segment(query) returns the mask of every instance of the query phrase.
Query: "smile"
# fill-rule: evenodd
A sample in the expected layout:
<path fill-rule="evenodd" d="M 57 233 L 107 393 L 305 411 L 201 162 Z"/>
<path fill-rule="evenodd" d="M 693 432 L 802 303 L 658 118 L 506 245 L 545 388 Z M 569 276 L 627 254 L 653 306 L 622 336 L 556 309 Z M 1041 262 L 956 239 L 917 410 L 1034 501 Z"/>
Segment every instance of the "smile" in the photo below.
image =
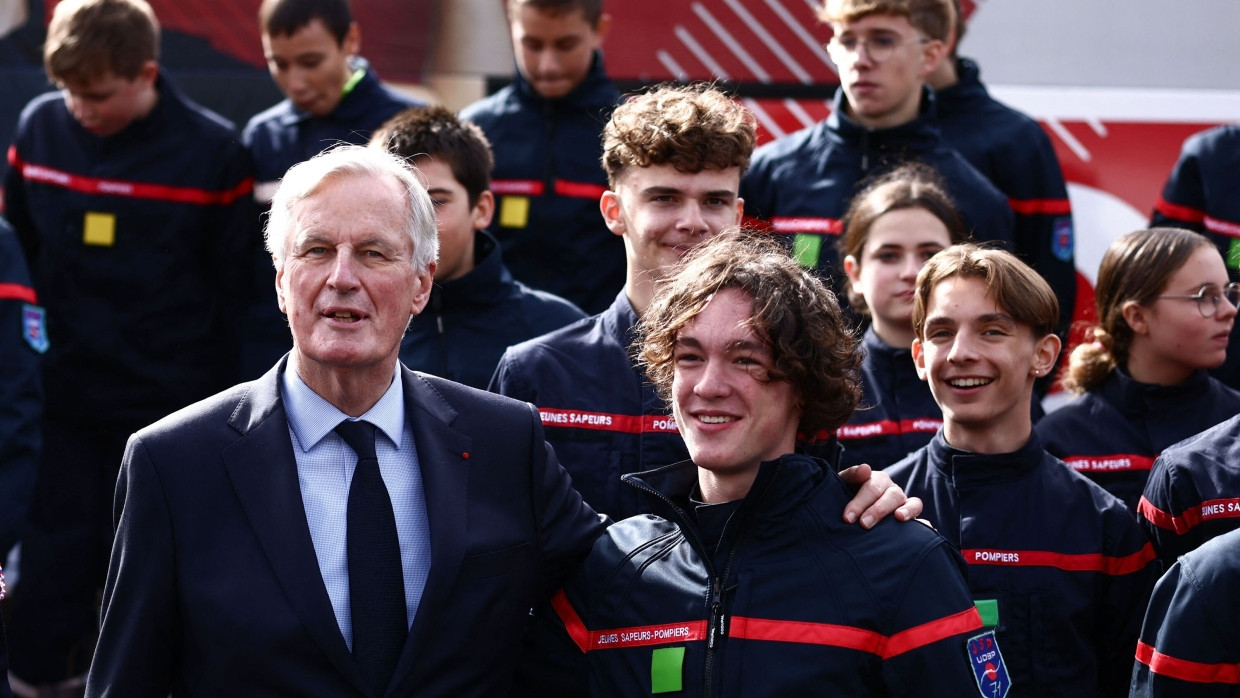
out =
<path fill-rule="evenodd" d="M 979 387 L 990 384 L 994 380 L 985 378 L 964 378 L 962 379 L 949 380 L 948 384 L 956 388 L 972 388 Z"/>
<path fill-rule="evenodd" d="M 723 416 L 712 416 L 702 415 L 697 418 L 703 422 L 709 424 L 720 424 L 733 421 L 737 421 L 735 417 Z"/>

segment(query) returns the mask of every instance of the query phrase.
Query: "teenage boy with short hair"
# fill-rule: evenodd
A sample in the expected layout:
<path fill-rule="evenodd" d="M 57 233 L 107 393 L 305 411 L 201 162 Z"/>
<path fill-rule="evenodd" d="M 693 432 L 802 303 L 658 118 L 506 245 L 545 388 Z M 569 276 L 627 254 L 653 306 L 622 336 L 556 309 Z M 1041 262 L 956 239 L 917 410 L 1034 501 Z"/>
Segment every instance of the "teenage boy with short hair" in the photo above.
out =
<path fill-rule="evenodd" d="M 537 616 L 522 673 L 532 694 L 632 696 L 666 692 L 711 696 L 919 695 L 957 698 L 979 694 L 967 648 L 989 642 L 962 576 L 963 562 L 947 542 L 928 528 L 887 521 L 870 530 L 844 524 L 840 516 L 850 494 L 830 463 L 796 452 L 799 433 L 831 432 L 843 423 L 859 399 L 859 346 L 832 292 L 771 238 L 725 232 L 696 248 L 659 287 L 640 325 L 639 354 L 652 382 L 671 405 L 692 459 L 624 477 L 623 484 L 649 499 L 653 513 L 617 522 L 600 538 L 578 572 Z"/>
<path fill-rule="evenodd" d="M 933 166 L 941 175 L 973 239 L 998 240 L 1010 246 L 1013 239 L 1013 216 L 1004 196 L 944 141 L 935 126 L 934 95 L 924 81 L 943 59 L 954 14 L 950 0 L 827 0 L 818 17 L 831 25 L 834 35 L 827 48 L 839 71 L 841 86 L 834 97 L 833 112 L 826 120 L 759 148 L 740 188 L 748 217 L 766 220 L 775 232 L 795 236 L 794 249 L 801 263 L 842 280 L 842 268 L 836 254 L 834 238 L 842 232 L 842 220 L 851 199 L 862 181 L 912 159 Z"/>
<path fill-rule="evenodd" d="M 497 237 L 503 249 L 503 258 L 517 280 L 568 299 L 589 313 L 604 311 L 625 281 L 624 254 L 620 240 L 610 233 L 595 214 L 598 199 L 607 188 L 607 178 L 599 166 L 600 132 L 621 96 L 604 72 L 600 48 L 612 21 L 603 10 L 603 0 L 508 0 L 507 7 L 516 65 L 513 84 L 461 111 L 461 117 L 482 127 L 496 156 L 491 190 L 497 197 Z"/>
<path fill-rule="evenodd" d="M 607 311 L 508 349 L 489 386 L 494 391 L 538 405 L 548 439 L 585 500 L 595 509 L 618 520 L 647 510 L 636 490 L 622 489 L 620 476 L 684 460 L 688 455 L 674 419 L 630 353 L 636 323 L 652 299 L 657 285 L 679 259 L 693 247 L 739 221 L 742 204 L 736 193 L 755 141 L 753 115 L 712 86 L 664 86 L 630 99 L 615 110 L 604 132 L 604 165 L 612 185 L 598 203 L 608 228 L 625 242 L 627 282 Z M 875 519 L 850 506 L 849 518 L 871 526 Z M 854 483 L 869 476 L 869 467 L 851 471 L 848 480 Z M 886 476 L 876 472 L 875 480 L 885 485 Z"/>
<path fill-rule="evenodd" d="M 252 154 L 256 175 L 255 200 L 265 207 L 287 169 L 338 143 L 366 144 L 375 128 L 400 111 L 423 103 L 382 84 L 373 68 L 360 56 L 361 32 L 352 15 L 349 0 L 263 0 L 258 15 L 264 54 L 271 75 L 286 99 L 251 118 L 242 133 L 242 141 Z M 254 261 L 254 284 L 245 320 L 243 378 L 256 378 L 292 347 L 286 321 L 270 297 L 275 274 L 270 258 L 260 247 Z"/>
<path fill-rule="evenodd" d="M 586 316 L 568 301 L 548 293 L 534 290 L 514 280 L 502 261 L 496 240 L 485 230 L 492 218 L 495 201 L 488 184 L 493 159 L 485 137 L 476 125 L 461 120 L 442 107 L 415 107 L 399 113 L 376 130 L 369 145 L 400 156 L 414 166 L 434 202 L 440 247 L 433 288 L 427 306 L 412 323 L 401 342 L 400 359 L 408 367 L 484 390 L 503 352 L 510 346 L 557 329 Z"/>
<path fill-rule="evenodd" d="M 137 429 L 234 381 L 238 348 L 235 319 L 239 314 L 254 248 L 251 164 L 230 123 L 183 97 L 163 74 L 158 62 L 159 27 L 145 0 L 66 0 L 55 7 L 44 48 L 45 71 L 61 91 L 36 98 L 23 110 L 10 151 L 5 186 L 6 213 L 22 244 L 46 319 L 47 352 L 44 356 L 45 405 L 41 460 L 22 548 L 21 582 L 13 595 L 10 622 L 11 670 L 26 685 L 77 685 L 88 664 L 98 619 L 95 598 L 105 574 L 111 536 L 111 497 L 127 436 Z"/>
<path fill-rule="evenodd" d="M 1065 180 L 1049 137 L 1034 119 L 992 98 L 980 78 L 980 69 L 974 60 L 958 56 L 957 49 L 967 27 L 959 0 L 953 0 L 955 23 L 947 42 L 948 54 L 926 80 L 934 88 L 937 105 L 937 124 L 945 140 L 1005 195 L 1014 214 L 1014 252 L 1038 271 L 1049 283 L 1059 299 L 1060 315 L 1057 332 L 1063 340 L 1072 320 L 1076 293 L 1076 272 L 1074 258 L 1074 231 Z M 1053 374 L 1039 384 L 1050 382 Z"/>
<path fill-rule="evenodd" d="M 898 483 L 927 500 L 926 516 L 965 556 L 969 586 L 988 626 L 995 627 L 1013 683 L 1009 698 L 1041 696 L 1125 696 L 1143 609 L 1160 567 L 1148 541 L 1121 501 L 1045 452 L 1032 427 L 1029 405 L 1035 380 L 1053 369 L 1061 343 L 1053 331 L 1058 318 L 1057 300 L 1044 279 L 1009 252 L 967 244 L 939 252 L 920 270 L 915 287 L 913 360 L 943 412 L 944 425 L 930 444 L 885 471 Z"/>

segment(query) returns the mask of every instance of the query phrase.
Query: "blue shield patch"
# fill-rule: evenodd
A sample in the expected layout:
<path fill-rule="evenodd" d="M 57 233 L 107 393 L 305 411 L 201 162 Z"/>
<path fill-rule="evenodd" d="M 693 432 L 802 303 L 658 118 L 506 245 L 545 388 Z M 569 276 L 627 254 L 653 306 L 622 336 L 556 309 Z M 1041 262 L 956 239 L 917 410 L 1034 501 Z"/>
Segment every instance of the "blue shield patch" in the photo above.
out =
<path fill-rule="evenodd" d="M 970 638 L 967 642 L 968 653 L 981 695 L 987 698 L 1004 698 L 1010 689 L 1011 681 L 996 640 L 994 630 Z"/>
<path fill-rule="evenodd" d="M 1071 217 L 1065 216 L 1056 218 L 1053 225 L 1052 252 L 1057 259 L 1065 262 L 1072 261 L 1074 250 L 1074 231 Z"/>
<path fill-rule="evenodd" d="M 46 330 L 46 311 L 41 307 L 29 304 L 23 304 L 22 313 L 23 339 L 38 353 L 45 353 L 50 345 Z"/>

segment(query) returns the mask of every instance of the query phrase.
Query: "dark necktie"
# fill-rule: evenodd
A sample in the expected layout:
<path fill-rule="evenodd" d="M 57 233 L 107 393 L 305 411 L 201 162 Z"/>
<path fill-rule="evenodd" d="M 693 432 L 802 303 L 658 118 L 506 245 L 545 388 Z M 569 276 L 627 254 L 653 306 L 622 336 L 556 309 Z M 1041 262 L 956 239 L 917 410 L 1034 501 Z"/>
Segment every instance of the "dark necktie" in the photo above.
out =
<path fill-rule="evenodd" d="M 385 693 L 408 633 L 402 562 L 391 499 L 381 477 L 375 447 L 376 427 L 368 422 L 345 420 L 334 429 L 360 457 L 349 489 L 346 536 L 352 622 L 353 654 L 373 695 L 381 696 Z"/>

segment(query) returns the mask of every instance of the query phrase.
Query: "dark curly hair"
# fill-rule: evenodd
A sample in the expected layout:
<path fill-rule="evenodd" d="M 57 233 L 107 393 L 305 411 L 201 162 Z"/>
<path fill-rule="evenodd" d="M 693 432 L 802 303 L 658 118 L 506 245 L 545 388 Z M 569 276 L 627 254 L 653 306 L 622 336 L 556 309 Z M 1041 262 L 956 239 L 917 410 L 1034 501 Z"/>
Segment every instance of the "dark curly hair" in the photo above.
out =
<path fill-rule="evenodd" d="M 626 168 L 670 164 L 679 172 L 696 173 L 706 169 L 740 168 L 742 175 L 748 167 L 756 141 L 754 116 L 747 109 L 710 84 L 699 83 L 690 85 L 661 85 L 648 92 L 632 96 L 616 108 L 604 129 L 602 164 L 613 189 L 619 176 Z"/>
<path fill-rule="evenodd" d="M 820 279 L 796 263 L 780 243 L 768 236 L 731 227 L 694 249 L 661 284 L 638 325 L 637 356 L 660 396 L 670 404 L 674 371 L 673 354 L 678 333 L 698 315 L 717 292 L 734 287 L 754 300 L 753 316 L 747 325 L 770 345 L 773 363 L 768 380 L 789 382 L 794 387 L 801 411 L 798 432 L 811 441 L 821 433 L 832 433 L 849 418 L 859 400 L 861 355 L 855 334 L 849 327 L 834 295 Z"/>
<path fill-rule="evenodd" d="M 470 208 L 477 204 L 479 196 L 490 188 L 490 173 L 493 167 L 493 157 L 489 142 L 480 128 L 471 122 L 461 120 L 451 111 L 441 106 L 410 107 L 392 117 L 372 134 L 369 146 L 386 150 L 420 167 L 428 160 L 437 160 L 448 164 L 454 178 L 465 188 Z"/>

